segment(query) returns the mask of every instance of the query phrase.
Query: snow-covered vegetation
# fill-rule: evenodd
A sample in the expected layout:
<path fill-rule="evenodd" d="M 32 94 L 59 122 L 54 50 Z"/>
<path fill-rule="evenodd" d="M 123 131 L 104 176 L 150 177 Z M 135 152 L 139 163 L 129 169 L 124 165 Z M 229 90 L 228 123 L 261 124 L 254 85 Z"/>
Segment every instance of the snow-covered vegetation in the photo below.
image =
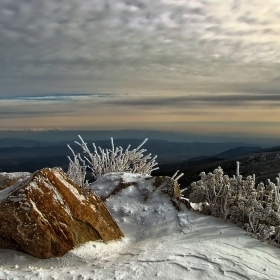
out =
<path fill-rule="evenodd" d="M 36 279 L 44 280 L 59 279 L 68 280 L 76 279 L 93 280 L 114 279 L 119 280 L 128 279 L 195 280 L 199 279 L 220 280 L 229 279 L 238 280 L 242 279 L 255 280 L 275 280 L 279 278 L 280 257 L 278 248 L 268 244 L 264 244 L 246 235 L 243 230 L 230 223 L 226 224 L 219 218 L 202 215 L 184 208 L 179 212 L 175 209 L 168 197 L 162 194 L 153 196 L 147 200 L 143 200 L 143 192 L 149 191 L 151 187 L 145 179 L 148 175 L 126 173 L 120 176 L 115 173 L 104 175 L 91 186 L 101 195 L 111 191 L 112 185 L 117 180 L 122 180 L 127 185 L 125 189 L 109 197 L 105 202 L 126 237 L 122 240 L 107 243 L 99 242 L 88 242 L 81 246 L 70 251 L 60 258 L 40 259 L 12 250 L 0 250 L 0 279 Z M 132 182 L 139 182 L 139 187 L 135 186 Z"/>
<path fill-rule="evenodd" d="M 149 175 L 153 171 L 158 169 L 156 160 L 157 156 L 151 157 L 151 154 L 144 156 L 145 149 L 139 149 L 145 144 L 148 139 L 147 138 L 135 149 L 129 151 L 130 145 L 125 150 L 121 147 L 114 147 L 113 137 L 111 140 L 112 149 L 107 149 L 105 150 L 100 147 L 97 148 L 93 142 L 94 153 L 91 153 L 81 136 L 78 135 L 82 143 L 75 141 L 78 145 L 82 147 L 83 151 L 88 156 L 81 157 L 80 153 L 76 154 L 68 144 L 68 147 L 71 151 L 73 155 L 73 160 L 68 155 L 69 163 L 67 174 L 75 183 L 83 189 L 85 193 L 89 191 L 89 184 L 86 179 L 87 169 L 89 168 L 94 178 L 97 179 L 106 174 L 113 172 L 119 172 L 134 173 Z M 173 180 L 177 182 L 180 187 L 178 181 L 184 174 L 177 170 L 172 177 Z"/>
<path fill-rule="evenodd" d="M 220 166 L 212 172 L 207 174 L 204 172 L 200 173 L 201 180 L 192 183 L 192 192 L 190 196 L 189 202 L 200 204 L 199 212 L 212 215 L 218 217 L 222 217 L 225 221 L 229 220 L 245 229 L 249 233 L 255 237 L 262 240 L 273 244 L 280 247 L 280 200 L 279 189 L 280 187 L 279 178 L 276 179 L 277 185 L 269 181 L 267 185 L 261 182 L 255 187 L 255 174 L 244 179 L 239 173 L 239 162 L 237 162 L 237 175 L 232 177 L 226 176 Z"/>
<path fill-rule="evenodd" d="M 157 156 L 152 157 L 150 153 L 144 156 L 145 149 L 141 149 L 148 139 L 147 138 L 136 148 L 130 151 L 130 144 L 125 150 L 121 147 L 115 147 L 112 137 L 111 142 L 112 148 L 104 150 L 100 147 L 97 147 L 93 142 L 94 153 L 91 152 L 80 135 L 79 136 L 81 143 L 75 141 L 82 149 L 86 156 L 82 157 L 79 152 L 77 155 L 69 145 L 68 146 L 74 156 L 73 160 L 68 156 L 70 162 L 67 174 L 77 184 L 84 189 L 88 189 L 88 182 L 85 180 L 87 168 L 89 168 L 94 178 L 97 179 L 103 175 L 112 172 L 124 172 L 146 174 L 150 175 L 152 171 L 158 169 L 156 160 Z"/>

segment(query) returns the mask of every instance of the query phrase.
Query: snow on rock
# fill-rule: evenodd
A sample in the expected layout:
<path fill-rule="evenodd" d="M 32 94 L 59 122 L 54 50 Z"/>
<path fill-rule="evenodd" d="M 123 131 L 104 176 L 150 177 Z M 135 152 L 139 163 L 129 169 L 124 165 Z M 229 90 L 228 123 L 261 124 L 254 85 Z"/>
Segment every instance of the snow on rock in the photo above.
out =
<path fill-rule="evenodd" d="M 93 193 L 85 197 L 79 187 L 74 184 L 60 168 L 56 168 L 50 169 L 46 168 L 36 172 L 30 177 L 0 191 L 0 248 L 19 250 L 40 258 L 49 258 L 57 256 L 61 256 L 76 246 L 89 241 L 98 240 L 108 241 L 122 238 L 123 235 L 115 221 L 112 217 L 103 201 Z"/>
<path fill-rule="evenodd" d="M 17 181 L 26 179 L 27 178 L 31 176 L 31 173 L 27 172 L 16 172 L 12 173 L 0 172 L 0 190 L 2 190 L 10 186 L 14 185 Z"/>
<path fill-rule="evenodd" d="M 125 173 L 108 173 L 90 185 L 91 189 L 104 200 L 110 211 L 120 226 L 126 237 L 127 236 L 126 232 L 131 232 L 131 228 L 134 228 L 136 232 L 133 234 L 133 238 L 140 240 L 145 237 L 147 233 L 150 235 L 158 234 L 156 228 L 154 233 L 147 232 L 146 228 L 156 227 L 160 224 L 165 223 L 168 219 L 173 219 L 179 223 L 178 210 L 181 208 L 180 191 L 178 183 L 169 177 L 161 177 L 163 176 L 153 177 L 148 175 Z"/>
<path fill-rule="evenodd" d="M 123 193 L 122 196 L 128 196 L 128 197 L 138 201 L 145 201 L 147 206 L 151 200 L 161 201 L 167 199 L 171 201 L 175 208 L 179 209 L 181 200 L 180 189 L 177 182 L 169 177 L 163 176 L 153 177 L 149 175 L 141 174 L 125 173 L 119 172 L 121 173 L 112 173 L 106 174 L 99 179 L 90 185 L 90 188 L 105 201 L 112 196 L 114 196 L 120 192 Z"/>

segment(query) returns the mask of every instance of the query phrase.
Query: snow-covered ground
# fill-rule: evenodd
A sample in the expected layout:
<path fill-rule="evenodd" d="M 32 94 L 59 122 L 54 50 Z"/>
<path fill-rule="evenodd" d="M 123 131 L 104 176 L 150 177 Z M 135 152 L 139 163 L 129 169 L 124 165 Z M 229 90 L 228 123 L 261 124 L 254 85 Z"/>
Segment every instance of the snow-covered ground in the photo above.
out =
<path fill-rule="evenodd" d="M 246 236 L 246 232 L 234 225 L 209 216 L 203 216 L 186 209 L 180 212 L 176 211 L 167 196 L 160 194 L 144 201 L 143 194 L 149 187 L 145 183 L 145 178 L 140 175 L 126 175 L 126 182 L 135 180 L 135 176 L 141 181 L 140 188 L 132 185 L 105 201 L 126 237 L 121 241 L 117 241 L 106 244 L 102 242 L 89 242 L 67 253 L 63 257 L 45 260 L 35 258 L 25 254 L 10 250 L 0 250 L 0 279 L 196 279 L 230 279 L 275 280 L 280 278 L 280 252 L 279 248 L 261 242 L 249 236 Z M 109 182 L 112 178 L 97 182 L 94 187 L 104 193 L 105 188 L 110 188 Z"/>

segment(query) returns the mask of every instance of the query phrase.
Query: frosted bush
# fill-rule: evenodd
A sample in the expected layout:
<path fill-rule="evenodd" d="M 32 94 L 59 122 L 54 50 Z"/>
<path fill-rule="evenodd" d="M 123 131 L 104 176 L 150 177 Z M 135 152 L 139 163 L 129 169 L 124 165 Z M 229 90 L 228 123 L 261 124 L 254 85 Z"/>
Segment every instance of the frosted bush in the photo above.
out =
<path fill-rule="evenodd" d="M 76 155 L 69 145 L 68 146 L 72 153 L 74 158 L 73 157 L 73 161 L 68 155 L 69 163 L 67 174 L 72 181 L 74 182 L 84 190 L 88 190 L 89 185 L 87 180 L 85 180 L 86 176 L 86 172 L 87 166 L 85 162 L 81 157 L 80 154 L 78 154 Z"/>
<path fill-rule="evenodd" d="M 277 186 L 269 180 L 266 186 L 262 183 L 258 184 L 255 188 L 255 176 L 249 176 L 244 179 L 239 173 L 239 162 L 237 162 L 237 175 L 230 178 L 224 174 L 221 166 L 206 175 L 204 171 L 200 174 L 201 180 L 197 182 L 192 182 L 192 192 L 189 201 L 195 203 L 202 203 L 201 213 L 224 218 L 225 222 L 228 219 L 242 227 L 250 234 L 262 240 L 266 240 L 280 247 L 280 198 L 279 189 L 280 187 L 279 178 L 277 178 Z"/>
<path fill-rule="evenodd" d="M 93 143 L 94 152 L 91 152 L 79 134 L 80 142 L 75 141 L 82 149 L 85 156 L 82 157 L 80 154 L 75 154 L 69 145 L 68 146 L 74 157 L 73 161 L 70 157 L 68 157 L 70 162 L 67 174 L 76 183 L 83 188 L 88 186 L 85 180 L 86 172 L 87 168 L 91 171 L 94 178 L 97 179 L 103 175 L 112 172 L 118 172 L 141 173 L 150 175 L 152 171 L 158 169 L 156 160 L 157 156 L 151 157 L 151 153 L 145 156 L 143 154 L 146 150 L 140 148 L 145 144 L 148 139 L 147 138 L 136 148 L 130 151 L 130 144 L 125 150 L 121 147 L 114 147 L 113 138 L 111 138 L 111 142 L 112 148 L 104 150 L 100 147 L 98 147 Z"/>

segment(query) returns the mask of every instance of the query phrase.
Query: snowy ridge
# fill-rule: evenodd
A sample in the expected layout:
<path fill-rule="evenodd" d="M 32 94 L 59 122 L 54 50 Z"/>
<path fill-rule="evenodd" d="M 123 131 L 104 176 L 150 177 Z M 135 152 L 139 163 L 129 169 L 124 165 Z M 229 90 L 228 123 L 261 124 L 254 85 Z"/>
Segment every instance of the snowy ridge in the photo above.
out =
<path fill-rule="evenodd" d="M 0 279 L 132 279 L 230 279 L 275 280 L 279 278 L 280 250 L 272 245 L 262 243 L 258 240 L 253 239 L 241 229 L 230 223 L 224 223 L 221 219 L 208 216 L 202 216 L 185 208 L 179 212 L 175 209 L 167 196 L 160 193 L 156 193 L 145 200 L 143 193 L 148 192 L 151 186 L 146 184 L 145 175 L 118 173 L 106 175 L 94 183 L 91 187 L 104 196 L 110 191 L 114 182 L 122 181 L 127 183 L 125 188 L 111 196 L 105 201 L 107 205 L 126 237 L 121 241 L 105 243 L 99 242 L 89 242 L 69 252 L 62 257 L 46 260 L 37 259 L 21 253 L 9 250 L 0 250 Z"/>

